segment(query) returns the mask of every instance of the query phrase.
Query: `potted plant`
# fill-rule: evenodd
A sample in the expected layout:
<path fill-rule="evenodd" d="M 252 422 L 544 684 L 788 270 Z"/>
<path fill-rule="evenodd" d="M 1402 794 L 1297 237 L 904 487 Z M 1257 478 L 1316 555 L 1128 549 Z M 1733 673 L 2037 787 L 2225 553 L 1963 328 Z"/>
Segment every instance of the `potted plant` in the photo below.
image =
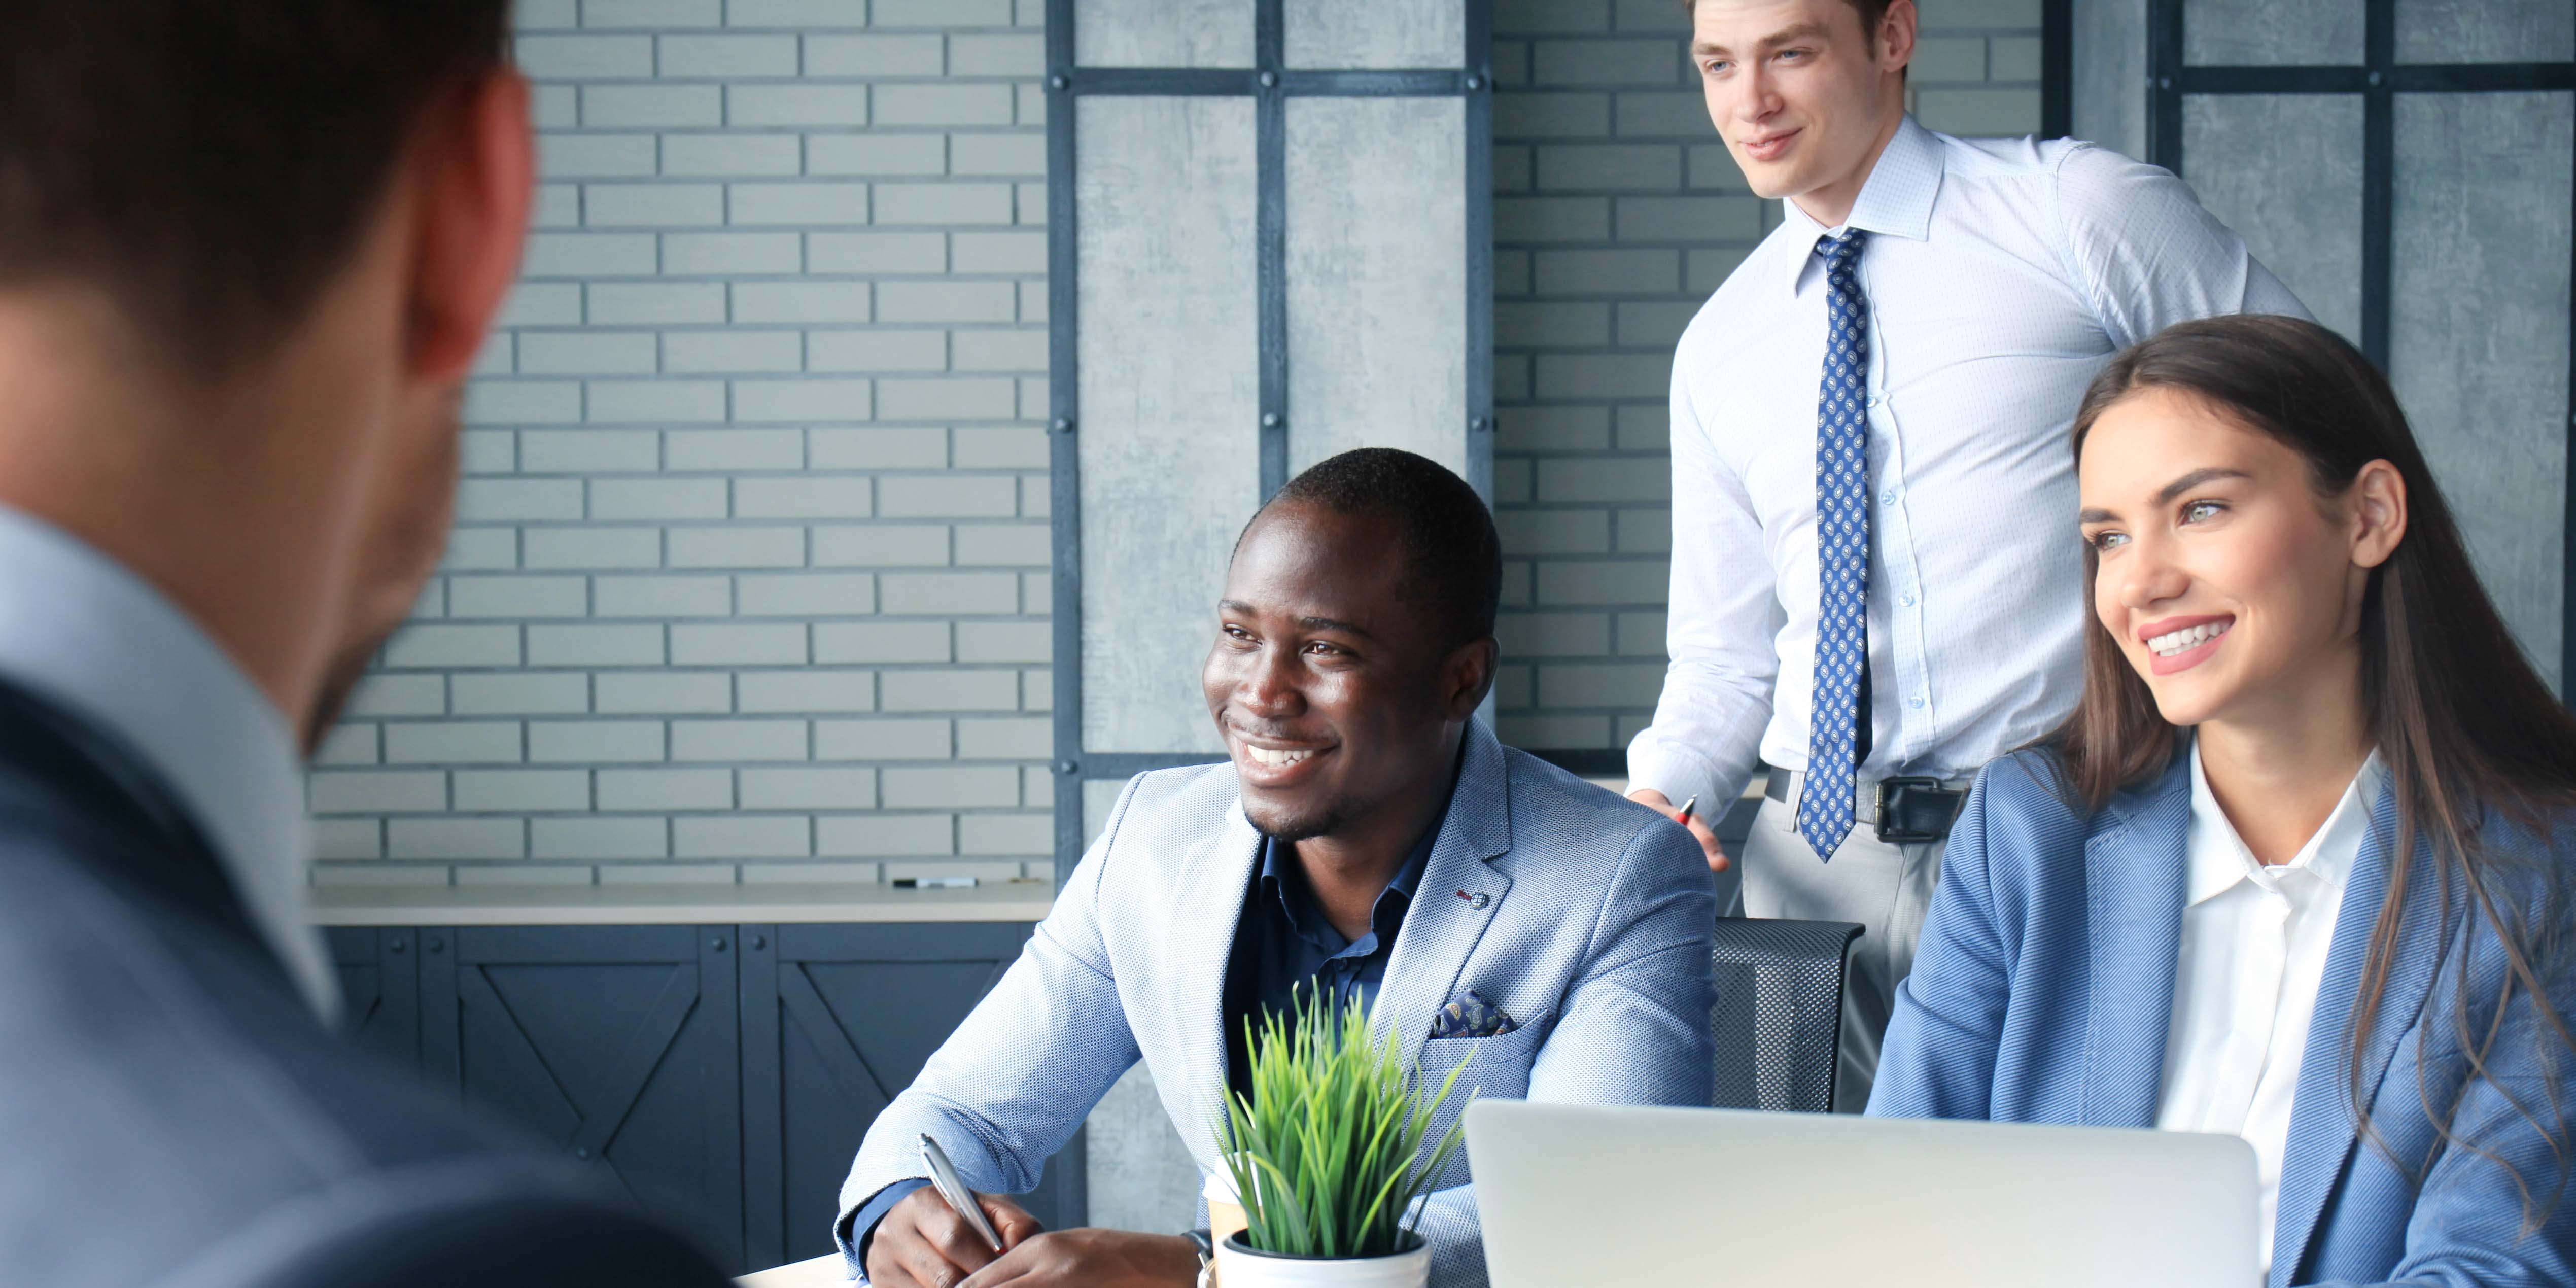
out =
<path fill-rule="evenodd" d="M 1311 992 L 1301 1003 L 1293 1027 L 1275 1013 L 1250 1029 L 1250 1095 L 1227 1097 L 1226 1164 L 1248 1228 L 1217 1246 L 1216 1279 L 1225 1288 L 1424 1288 L 1429 1272 L 1429 1245 L 1414 1229 L 1416 1200 L 1434 1184 L 1464 1141 L 1458 1125 L 1425 1147 L 1430 1128 L 1466 1066 L 1453 1069 L 1435 1092 L 1421 1084 L 1393 1034 L 1375 1034 L 1364 1006 L 1343 1005 Z"/>

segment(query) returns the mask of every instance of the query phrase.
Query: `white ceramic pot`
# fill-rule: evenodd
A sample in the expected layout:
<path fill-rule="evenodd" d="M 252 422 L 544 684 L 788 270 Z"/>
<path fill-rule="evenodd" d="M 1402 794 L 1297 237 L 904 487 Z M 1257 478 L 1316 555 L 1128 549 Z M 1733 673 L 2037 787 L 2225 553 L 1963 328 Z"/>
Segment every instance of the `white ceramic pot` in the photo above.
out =
<path fill-rule="evenodd" d="M 1248 1223 L 1230 1171 L 1221 1166 L 1205 1179 L 1202 1195 L 1207 1211 L 1208 1228 L 1214 1241 L 1222 1243 L 1230 1236 L 1244 1230 Z"/>
<path fill-rule="evenodd" d="M 1218 1244 L 1215 1281 L 1223 1288 L 1427 1288 L 1430 1255 L 1428 1245 L 1418 1234 L 1406 1234 L 1407 1250 L 1375 1258 L 1320 1258 L 1287 1256 L 1251 1250 L 1241 1234 Z"/>

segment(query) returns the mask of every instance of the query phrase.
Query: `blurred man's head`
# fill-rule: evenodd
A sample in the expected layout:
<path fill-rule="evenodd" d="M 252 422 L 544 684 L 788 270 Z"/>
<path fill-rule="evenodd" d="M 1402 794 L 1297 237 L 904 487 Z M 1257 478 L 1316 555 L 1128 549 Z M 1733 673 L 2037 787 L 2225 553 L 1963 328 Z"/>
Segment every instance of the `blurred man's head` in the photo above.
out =
<path fill-rule="evenodd" d="M 402 619 L 442 550 L 456 476 L 458 392 L 515 272 L 534 178 L 524 82 L 507 66 L 508 0 L 10 0 L 0 11 L 0 389 L 0 501 L 60 525 L 129 565 L 192 613 L 312 740 L 329 720 L 375 644 Z"/>
<path fill-rule="evenodd" d="M 1488 510 L 1467 483 L 1427 458 L 1394 449 L 1360 449 L 1320 462 L 1287 484 L 1249 523 L 1238 541 L 1218 611 L 1218 636 L 1203 669 L 1204 694 L 1237 769 L 1246 816 L 1266 834 L 1292 841 L 1363 827 L 1393 803 L 1420 803 L 1423 793 L 1445 788 L 1460 733 L 1492 682 L 1498 653 L 1493 637 L 1501 583 L 1500 543 Z"/>
<path fill-rule="evenodd" d="M 1904 110 L 1904 73 L 1914 50 L 1917 18 L 1912 0 L 1694 0 L 1691 52 L 1712 120 L 1753 191 L 1764 198 L 1790 198 L 1828 226 L 1843 222 L 1885 140 L 1892 134 Z"/>

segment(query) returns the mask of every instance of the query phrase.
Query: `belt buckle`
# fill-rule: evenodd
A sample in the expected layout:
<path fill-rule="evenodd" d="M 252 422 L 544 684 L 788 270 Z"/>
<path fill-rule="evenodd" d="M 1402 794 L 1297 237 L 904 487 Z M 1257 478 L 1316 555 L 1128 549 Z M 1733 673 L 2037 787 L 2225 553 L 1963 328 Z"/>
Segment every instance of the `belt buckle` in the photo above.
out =
<path fill-rule="evenodd" d="M 1939 778 L 1924 776 L 1900 776 L 1882 779 L 1876 785 L 1876 816 L 1874 820 L 1874 834 L 1881 843 L 1923 843 L 1943 840 L 1948 832 L 1946 826 L 1937 831 L 1917 829 L 1894 825 L 1895 807 L 1902 793 L 1916 790 L 1955 798 L 1965 794 L 1944 791 Z"/>

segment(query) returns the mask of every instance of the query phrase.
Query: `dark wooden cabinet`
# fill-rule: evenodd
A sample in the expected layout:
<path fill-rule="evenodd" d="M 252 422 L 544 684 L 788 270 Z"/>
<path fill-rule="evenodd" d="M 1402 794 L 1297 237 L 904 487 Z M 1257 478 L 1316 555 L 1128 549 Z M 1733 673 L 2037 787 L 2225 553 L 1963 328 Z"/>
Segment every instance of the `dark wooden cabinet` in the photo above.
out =
<path fill-rule="evenodd" d="M 743 1020 L 745 1157 L 755 1173 L 745 1179 L 751 1212 L 773 1214 L 748 1232 L 753 1259 L 772 1265 L 830 1251 L 829 1228 L 855 1146 L 879 1111 L 916 1078 L 931 1055 L 1016 957 L 1031 927 L 1004 924 L 745 925 Z M 1019 1200 L 1049 1227 L 1080 1223 L 1079 1152 L 1073 1149 L 1049 1166 L 1038 1191 Z"/>
<path fill-rule="evenodd" d="M 329 933 L 352 1037 L 603 1171 L 645 1212 L 686 1231 L 737 1272 L 828 1253 L 840 1182 L 866 1129 L 1016 957 L 1029 925 L 937 924 L 333 928 Z M 1040 1190 L 1021 1201 L 1051 1227 L 1081 1220 L 1080 1148 L 1051 1164 Z"/>
<path fill-rule="evenodd" d="M 420 1037 L 416 935 L 405 929 L 335 928 L 327 933 L 343 997 L 342 1027 L 354 1040 L 407 1066 L 418 1065 Z"/>

